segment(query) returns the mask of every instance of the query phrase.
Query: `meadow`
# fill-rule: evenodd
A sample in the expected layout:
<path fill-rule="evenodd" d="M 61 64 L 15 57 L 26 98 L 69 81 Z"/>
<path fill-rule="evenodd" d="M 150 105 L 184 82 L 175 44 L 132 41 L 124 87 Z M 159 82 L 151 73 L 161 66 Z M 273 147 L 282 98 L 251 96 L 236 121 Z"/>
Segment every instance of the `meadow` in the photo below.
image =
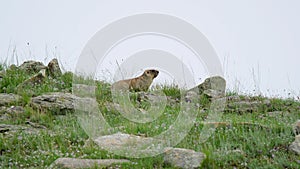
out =
<path fill-rule="evenodd" d="M 225 109 L 219 122 L 215 124 L 215 132 L 203 143 L 200 136 L 203 126 L 203 122 L 209 114 L 209 98 L 201 95 L 195 123 L 187 135 L 176 147 L 190 149 L 204 153 L 206 157 L 202 164 L 201 168 L 300 168 L 300 156 L 289 150 L 289 146 L 295 139 L 293 125 L 300 117 L 300 102 L 293 99 L 269 98 L 261 96 L 252 96 L 242 95 L 228 90 L 225 97 L 234 99 L 227 99 L 227 104 L 242 102 L 250 103 L 258 101 L 262 103 L 257 109 L 249 111 L 239 107 Z M 0 65 L 0 71 L 6 69 L 5 75 L 0 79 L 0 93 L 13 93 L 21 96 L 21 101 L 10 105 L 23 107 L 25 111 L 21 113 L 8 113 L 0 110 L 1 119 L 0 124 L 21 127 L 16 130 L 7 131 L 2 127 L 0 131 L 0 168 L 48 168 L 57 158 L 64 157 L 91 159 L 123 159 L 125 158 L 103 150 L 96 144 L 91 142 L 87 145 L 88 136 L 78 122 L 76 115 L 71 111 L 63 115 L 59 115 L 55 112 L 32 109 L 30 102 L 30 98 L 51 92 L 67 92 L 72 93 L 73 73 L 67 72 L 56 79 L 46 78 L 43 83 L 17 91 L 17 86 L 32 76 L 22 70 L 10 69 L 4 65 Z M 126 119 L 117 110 L 109 109 L 106 105 L 113 102 L 110 90 L 110 84 L 103 82 L 97 82 L 96 97 L 100 110 L 108 123 L 115 128 L 120 128 L 120 132 L 149 137 L 155 136 L 167 129 L 176 119 L 180 111 L 181 101 L 183 91 L 175 86 L 160 86 L 162 90 L 168 98 L 167 104 L 162 114 L 154 122 L 143 124 L 135 123 Z M 158 155 L 154 157 L 140 158 L 126 158 L 134 163 L 115 166 L 115 168 L 173 168 L 163 162 L 163 155 Z M 147 100 L 140 101 L 133 95 L 130 100 L 135 107 L 146 109 L 150 106 Z M 33 127 L 29 124 L 33 124 L 39 127 Z"/>

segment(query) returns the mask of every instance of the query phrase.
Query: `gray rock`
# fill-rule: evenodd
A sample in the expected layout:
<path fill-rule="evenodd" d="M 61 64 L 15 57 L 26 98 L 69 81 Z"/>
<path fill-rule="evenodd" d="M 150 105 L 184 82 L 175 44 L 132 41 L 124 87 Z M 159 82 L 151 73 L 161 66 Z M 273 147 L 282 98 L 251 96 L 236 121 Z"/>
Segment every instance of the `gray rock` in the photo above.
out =
<path fill-rule="evenodd" d="M 145 137 L 127 134 L 121 133 L 119 132 L 114 134 L 101 136 L 97 138 L 93 139 L 93 140 L 100 148 L 117 154 L 123 156 L 136 158 L 140 158 L 147 157 L 155 155 L 162 153 L 164 149 L 163 145 L 167 144 L 162 140 L 150 137 Z"/>
<path fill-rule="evenodd" d="M 3 106 L 0 106 L 0 122 L 2 120 L 6 120 L 10 118 L 8 114 L 6 113 L 7 107 Z"/>
<path fill-rule="evenodd" d="M 204 90 L 203 93 L 204 94 L 210 98 L 221 98 L 225 96 L 225 93 L 222 91 L 210 89 L 206 89 L 208 90 Z"/>
<path fill-rule="evenodd" d="M 25 124 L 27 124 L 34 128 L 37 128 L 46 129 L 48 128 L 44 126 L 37 123 L 32 122 L 30 121 L 26 121 Z"/>
<path fill-rule="evenodd" d="M 295 135 L 300 135 L 300 120 L 298 120 L 294 125 L 294 131 Z"/>
<path fill-rule="evenodd" d="M 55 57 L 55 59 L 53 59 L 48 63 L 47 70 L 47 76 L 54 78 L 56 78 L 62 75 L 62 73 L 58 63 L 58 61 Z"/>
<path fill-rule="evenodd" d="M 143 139 L 142 137 L 128 134 L 126 134 L 118 132 L 112 135 L 107 135 L 99 137 L 93 140 L 102 148 L 105 148 L 110 147 L 115 148 L 122 147 L 130 142 L 132 142 L 133 146 L 136 142 L 137 144 L 144 141 L 144 137 Z M 145 139 L 147 139 L 146 137 Z"/>
<path fill-rule="evenodd" d="M 204 82 L 199 85 L 198 86 L 199 90 L 200 88 L 200 92 L 206 90 L 210 89 L 215 90 L 222 92 L 225 92 L 226 84 L 226 83 L 225 79 L 219 76 L 213 76 L 208 78 L 207 77 Z"/>
<path fill-rule="evenodd" d="M 243 150 L 237 149 L 233 149 L 235 150 L 228 150 L 225 152 L 223 152 L 227 155 L 232 154 L 237 154 L 246 155 L 246 154 Z"/>
<path fill-rule="evenodd" d="M 120 149 L 127 146 L 134 146 L 137 144 L 148 142 L 151 142 L 152 140 L 151 138 L 143 137 L 134 135 L 126 134 L 120 132 L 110 135 L 105 135 L 94 139 L 94 142 L 98 145 L 103 149 Z"/>
<path fill-rule="evenodd" d="M 198 168 L 200 167 L 203 161 L 206 157 L 206 155 L 200 152 L 196 152 L 193 150 L 186 149 L 180 148 L 168 148 L 164 149 L 166 150 L 164 154 L 164 163 L 171 165 L 173 167 L 181 168 L 185 169 Z"/>
<path fill-rule="evenodd" d="M 0 125 L 0 133 L 5 133 L 11 130 L 10 129 L 8 126 L 1 124 Z"/>
<path fill-rule="evenodd" d="M 298 154 L 299 156 L 300 154 L 300 135 L 298 135 L 295 137 L 295 141 L 289 146 L 290 151 L 292 151 Z"/>
<path fill-rule="evenodd" d="M 262 102 L 265 106 L 270 107 L 271 105 L 271 101 L 268 99 L 263 100 Z"/>
<path fill-rule="evenodd" d="M 18 95 L 12 94 L 0 93 L 0 106 L 8 106 L 17 104 L 21 102 L 21 97 Z"/>
<path fill-rule="evenodd" d="M 33 128 L 29 126 L 19 125 L 12 125 L 4 124 L 0 124 L 0 133 L 11 134 L 9 133 L 23 132 L 27 134 L 37 134 L 39 133 L 41 129 Z"/>
<path fill-rule="evenodd" d="M 96 168 L 94 167 L 101 168 L 105 168 L 110 166 L 119 164 L 130 163 L 130 161 L 125 159 L 85 159 L 67 158 L 58 158 L 57 160 L 53 162 L 49 168 L 69 169 L 73 169 L 92 168 Z"/>
<path fill-rule="evenodd" d="M 219 98 L 225 96 L 225 93 L 226 83 L 225 79 L 219 76 L 214 76 L 207 78 L 204 82 L 198 85 L 198 86 L 191 89 L 189 90 L 193 90 L 197 89 L 199 90 L 199 94 L 203 94 L 205 92 L 203 91 L 210 90 L 205 93 L 209 96 L 213 98 L 213 97 L 217 97 Z"/>
<path fill-rule="evenodd" d="M 2 121 L 7 120 L 11 118 L 8 114 L 0 114 L 0 121 Z"/>
<path fill-rule="evenodd" d="M 190 90 L 185 94 L 184 99 L 186 102 L 191 102 L 197 97 L 198 93 L 196 91 L 192 91 L 196 89 L 194 89 L 192 90 Z"/>
<path fill-rule="evenodd" d="M 241 99 L 241 96 L 237 95 L 233 95 L 231 96 L 227 96 L 226 98 L 228 102 L 234 102 L 245 101 L 249 101 L 250 103 L 251 99 L 249 96 L 243 96 Z"/>
<path fill-rule="evenodd" d="M 6 111 L 7 113 L 12 114 L 23 114 L 25 111 L 23 107 L 21 106 L 13 106 L 9 107 Z"/>
<path fill-rule="evenodd" d="M 268 109 L 271 105 L 271 104 L 270 100 L 265 98 L 263 99 L 258 99 L 254 97 L 234 95 L 235 96 L 228 96 L 226 97 L 227 103 L 227 107 L 226 105 L 225 111 L 230 112 L 253 112 L 257 111 L 264 110 Z M 276 116 L 280 114 L 282 114 L 282 112 L 278 112 L 274 111 L 275 112 L 269 112 L 268 115 L 271 116 Z"/>
<path fill-rule="evenodd" d="M 77 97 L 69 93 L 65 93 L 53 92 L 55 93 L 51 93 L 45 94 L 35 97 L 32 98 L 30 104 L 33 108 L 43 111 L 49 111 L 57 115 L 63 115 L 67 113 L 68 112 L 74 112 L 74 107 L 73 103 Z"/>
<path fill-rule="evenodd" d="M 230 102 L 228 103 L 226 108 L 225 109 L 226 111 L 233 112 L 254 112 L 259 110 L 263 105 L 263 103 L 259 101 L 241 101 L 237 102 Z"/>
<path fill-rule="evenodd" d="M 43 63 L 35 61 L 29 60 L 31 61 L 26 61 L 21 65 L 18 67 L 19 69 L 24 71 L 28 73 L 38 73 L 40 70 L 48 68 L 43 64 Z"/>
<path fill-rule="evenodd" d="M 8 108 L 4 106 L 0 106 L 0 113 L 5 113 L 5 112 L 7 109 Z"/>

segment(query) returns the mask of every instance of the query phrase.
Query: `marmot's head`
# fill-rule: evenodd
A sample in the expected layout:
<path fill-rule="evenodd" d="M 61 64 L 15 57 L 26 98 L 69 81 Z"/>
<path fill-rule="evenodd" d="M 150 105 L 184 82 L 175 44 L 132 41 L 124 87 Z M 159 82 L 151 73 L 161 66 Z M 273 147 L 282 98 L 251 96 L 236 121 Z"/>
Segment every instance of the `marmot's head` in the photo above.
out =
<path fill-rule="evenodd" d="M 145 70 L 143 75 L 147 77 L 150 77 L 152 79 L 156 78 L 158 76 L 159 72 L 158 70 L 150 69 L 149 70 Z"/>

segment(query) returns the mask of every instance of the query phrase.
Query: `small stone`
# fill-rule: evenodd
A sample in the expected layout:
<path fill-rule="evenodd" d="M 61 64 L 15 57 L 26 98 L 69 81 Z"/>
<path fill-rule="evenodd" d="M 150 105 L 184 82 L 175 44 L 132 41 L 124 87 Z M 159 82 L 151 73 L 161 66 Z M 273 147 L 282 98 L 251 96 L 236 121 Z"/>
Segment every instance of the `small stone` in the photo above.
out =
<path fill-rule="evenodd" d="M 265 99 L 264 101 L 263 99 L 263 104 L 269 107 L 270 105 L 271 107 L 271 101 L 269 99 Z"/>
<path fill-rule="evenodd" d="M 271 112 L 266 113 L 271 117 L 275 117 L 282 116 L 283 115 L 283 111 L 275 111 Z"/>
<path fill-rule="evenodd" d="M 181 168 L 185 169 L 198 168 L 200 167 L 203 161 L 206 157 L 206 155 L 201 152 L 197 152 L 193 150 L 186 149 L 180 148 L 167 148 L 164 150 L 166 150 L 164 154 L 164 162 L 174 167 Z"/>
<path fill-rule="evenodd" d="M 115 164 L 119 164 L 130 163 L 130 161 L 125 159 L 97 159 L 99 160 L 93 159 L 85 159 L 67 158 L 59 158 L 53 162 L 49 168 L 53 168 L 51 169 L 57 168 L 72 169 L 91 168 L 97 167 L 98 168 L 104 168 L 109 167 Z"/>
<path fill-rule="evenodd" d="M 230 150 L 226 152 L 226 154 L 235 153 L 245 155 L 246 154 L 243 150 L 237 149 L 233 150 Z M 260 150 L 259 152 L 261 152 Z"/>

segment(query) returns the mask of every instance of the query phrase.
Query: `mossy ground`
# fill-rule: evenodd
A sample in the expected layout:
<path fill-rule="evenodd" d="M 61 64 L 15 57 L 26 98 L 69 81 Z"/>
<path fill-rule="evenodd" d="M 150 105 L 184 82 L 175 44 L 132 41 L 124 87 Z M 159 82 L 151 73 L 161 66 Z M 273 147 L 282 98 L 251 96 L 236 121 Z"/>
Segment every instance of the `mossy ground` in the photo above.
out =
<path fill-rule="evenodd" d="M 300 103 L 291 99 L 269 99 L 271 106 L 265 109 L 249 113 L 245 113 L 225 112 L 222 117 L 222 122 L 230 123 L 230 125 L 219 125 L 209 139 L 202 144 L 200 134 L 203 127 L 202 121 L 207 117 L 208 111 L 199 113 L 196 122 L 188 134 L 176 147 L 191 149 L 205 153 L 207 157 L 202 165 L 202 168 L 299 168 L 299 163 L 300 157 L 288 150 L 288 146 L 294 141 L 295 136 L 293 132 L 293 123 L 300 118 Z M 22 114 L 12 115 L 11 118 L 1 121 L 2 124 L 6 124 L 27 125 L 25 121 L 30 121 L 46 127 L 46 129 L 40 129 L 36 134 L 29 134 L 22 130 L 12 133 L 0 133 L 0 168 L 44 168 L 48 166 L 59 157 L 89 158 L 94 159 L 124 158 L 100 149 L 96 144 L 85 144 L 88 137 L 79 124 L 73 112 L 62 116 L 54 115 L 50 112 L 38 112 L 32 109 L 28 104 L 33 94 L 21 93 L 23 100 L 19 105 L 24 106 L 26 111 Z M 105 106 L 105 102 L 111 102 L 111 98 L 109 85 L 104 83 L 98 82 L 97 87 L 96 97 L 99 104 L 99 108 L 110 125 L 115 127 L 122 126 L 120 131 L 132 134 L 142 134 L 149 137 L 157 135 L 168 128 L 174 121 L 180 112 L 180 90 L 175 87 L 162 87 L 165 94 L 175 100 L 179 100 L 167 105 L 161 116 L 153 122 L 145 124 L 138 124 L 131 122 L 123 117 L 116 111 L 109 111 Z M 72 88 L 72 73 L 66 73 L 58 79 L 46 79 L 44 83 L 29 89 L 36 95 L 56 91 L 66 91 L 71 92 Z M 0 93 L 17 93 L 16 86 L 31 76 L 19 70 L 7 70 L 6 75 L 0 82 Z M 122 168 L 172 168 L 164 164 L 162 155 L 157 155 L 159 156 L 139 159 L 128 159 L 135 163 L 122 165 Z M 282 111 L 282 113 L 276 114 L 271 116 L 268 111 Z M 147 107 L 147 102 L 135 106 Z M 261 97 L 253 97 L 253 99 L 265 99 Z M 203 104 L 207 104 L 207 100 L 202 99 Z M 4 69 L 1 65 L 0 69 Z"/>

